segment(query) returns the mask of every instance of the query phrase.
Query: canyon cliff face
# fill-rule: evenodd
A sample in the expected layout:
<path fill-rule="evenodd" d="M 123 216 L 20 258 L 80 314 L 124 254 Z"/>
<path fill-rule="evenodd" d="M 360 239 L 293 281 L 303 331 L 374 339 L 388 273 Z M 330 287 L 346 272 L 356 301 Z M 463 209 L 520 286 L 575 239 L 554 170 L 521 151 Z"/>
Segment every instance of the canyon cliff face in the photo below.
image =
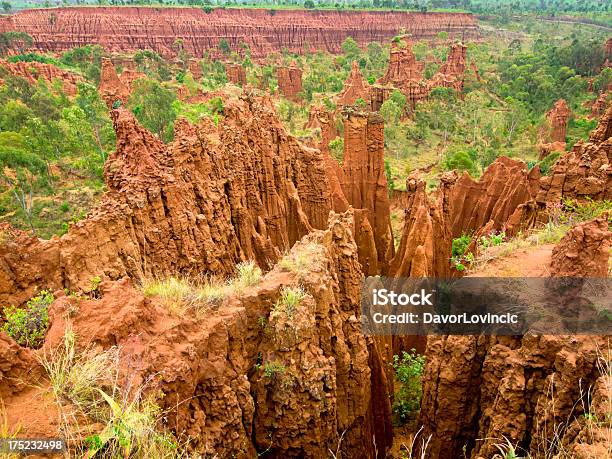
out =
<path fill-rule="evenodd" d="M 404 226 L 398 250 L 391 263 L 389 275 L 393 277 L 448 277 L 450 273 L 450 259 L 452 239 L 448 216 L 448 197 L 449 185 L 455 182 L 456 178 L 454 173 L 444 175 L 441 179 L 441 185 L 438 191 L 438 196 L 428 197 L 425 182 L 416 175 L 407 178 L 404 217 Z"/>
<path fill-rule="evenodd" d="M 58 79 L 61 83 L 63 92 L 69 96 L 73 96 L 77 94 L 77 83 L 84 80 L 80 75 L 59 68 L 54 65 L 36 62 L 15 62 L 15 63 L 0 59 L 0 82 L 4 72 L 14 76 L 21 77 L 27 80 L 30 84 L 34 84 L 41 79 L 47 83 L 51 84 Z"/>
<path fill-rule="evenodd" d="M 75 7 L 25 10 L 0 19 L 0 33 L 11 30 L 27 32 L 34 38 L 33 50 L 58 52 L 88 44 L 101 44 L 107 52 L 120 52 L 150 49 L 166 57 L 176 55 L 174 44 L 177 37 L 183 39 L 185 51 L 196 57 L 202 57 L 207 51 L 220 58 L 219 41 L 224 38 L 233 50 L 238 51 L 243 43 L 248 45 L 254 58 L 264 58 L 272 52 L 281 52 L 285 47 L 291 53 L 303 53 L 305 48 L 340 54 L 342 42 L 351 35 L 362 48 L 372 41 L 383 42 L 393 37 L 402 29 L 416 39 L 433 38 L 441 31 L 447 31 L 452 36 L 470 38 L 478 36 L 477 22 L 473 15 L 462 13 L 417 13 L 382 11 L 354 12 L 348 11 L 282 10 L 215 8 L 208 14 L 200 8 L 96 7 Z"/>
<path fill-rule="evenodd" d="M 288 99 L 296 102 L 300 100 L 299 94 L 302 90 L 302 71 L 294 61 L 289 67 L 283 66 L 277 68 L 278 87 L 281 94 Z"/>
<path fill-rule="evenodd" d="M 332 451 L 339 457 L 383 458 L 391 443 L 390 404 L 384 367 L 373 340 L 362 335 L 359 318 L 362 274 L 352 233 L 352 215 L 351 211 L 340 215 L 331 213 L 327 230 L 315 230 L 294 245 L 287 258 L 308 257 L 308 266 L 298 273 L 277 266 L 254 285 L 232 294 L 215 306 L 211 305 L 202 313 L 173 314 L 160 299 L 146 297 L 127 279 L 102 283 L 98 300 L 80 299 L 77 315 L 66 314 L 76 300 L 59 292 L 49 311 L 51 325 L 41 354 L 62 345 L 68 320 L 81 345 L 103 350 L 120 345 L 122 366 L 121 379 L 126 376 L 134 387 L 147 382 L 146 390 L 157 396 L 163 410 L 166 427 L 191 438 L 190 447 L 202 453 L 222 457 L 252 457 L 263 451 L 272 458 L 320 458 Z M 22 351 L 0 331 L 0 379 L 30 371 L 41 373 L 40 365 L 30 348 Z M 276 307 L 284 288 L 303 287 L 304 296 L 292 311 Z M 3 399 L 10 408 L 24 387 L 12 385 L 7 390 L 2 386 Z M 19 410 L 9 410 L 12 422 L 24 422 Z M 269 365 L 275 365 L 276 372 L 265 372 Z"/>
<path fill-rule="evenodd" d="M 431 435 L 428 457 L 454 458 L 466 453 L 466 457 L 476 459 L 493 457 L 498 451 L 496 445 L 510 442 L 521 453 L 530 454 L 534 457 L 552 456 L 562 448 L 575 458 L 606 457 L 606 438 L 587 434 L 589 420 L 584 415 L 600 412 L 606 399 L 602 390 L 610 384 L 609 377 L 598 366 L 608 349 L 608 337 L 586 336 L 539 336 L 527 335 L 523 337 L 479 336 L 460 336 L 428 337 L 423 395 L 420 418 L 424 428 L 424 439 Z M 597 219 L 578 226 L 569 232 L 554 250 L 550 261 L 550 271 L 558 276 L 606 276 L 612 234 L 605 219 Z M 598 395 L 592 398 L 585 394 L 592 391 Z"/>
<path fill-rule="evenodd" d="M 610 104 L 606 112 L 601 118 L 596 129 L 592 131 L 588 141 L 580 141 L 575 144 L 572 151 L 562 156 L 556 163 L 549 176 L 542 177 L 536 200 L 539 207 L 544 207 L 550 203 L 559 203 L 562 197 L 583 200 L 588 197 L 594 199 L 612 199 L 612 104 Z"/>
<path fill-rule="evenodd" d="M 285 131 L 275 114 L 270 99 L 245 97 L 224 102 L 224 121 L 217 128 L 209 119 L 194 127 L 183 120 L 177 123 L 174 143 L 166 145 L 140 126 L 128 111 L 120 108 L 111 112 L 117 137 L 117 149 L 104 166 L 108 191 L 99 207 L 91 212 L 86 219 L 73 225 L 65 236 L 44 241 L 12 229 L 0 248 L 0 301 L 19 304 L 32 297 L 36 289 L 45 286 L 52 289 L 85 287 L 93 275 L 107 279 L 118 279 L 126 275 L 137 279 L 142 272 L 153 275 L 206 273 L 230 275 L 239 261 L 253 258 L 263 267 L 268 267 L 312 228 L 326 228 L 331 201 L 320 150 L 303 147 Z"/>

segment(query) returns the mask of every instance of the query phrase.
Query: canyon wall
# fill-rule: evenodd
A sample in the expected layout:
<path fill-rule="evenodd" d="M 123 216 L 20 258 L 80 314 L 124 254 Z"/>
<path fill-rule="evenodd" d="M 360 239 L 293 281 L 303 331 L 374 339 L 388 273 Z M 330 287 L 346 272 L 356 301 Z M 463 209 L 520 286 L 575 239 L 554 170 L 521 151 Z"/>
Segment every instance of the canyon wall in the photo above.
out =
<path fill-rule="evenodd" d="M 347 11 L 283 10 L 216 8 L 209 13 L 200 8 L 98 7 L 74 7 L 25 10 L 0 19 L 0 33 L 11 30 L 26 32 L 34 38 L 33 50 L 59 52 L 78 46 L 89 44 L 100 44 L 108 51 L 133 51 L 139 49 L 151 49 L 166 57 L 176 55 L 174 43 L 177 38 L 184 40 L 184 50 L 196 57 L 202 57 L 206 52 L 219 53 L 219 41 L 224 38 L 233 50 L 238 51 L 242 43 L 248 44 L 254 58 L 265 58 L 269 53 L 280 52 L 285 48 L 291 53 L 303 53 L 306 48 L 340 54 L 342 42 L 351 35 L 361 47 L 372 41 L 384 42 L 403 30 L 415 39 L 434 38 L 440 31 L 447 31 L 453 37 L 464 39 L 478 36 L 477 22 L 474 16 L 464 13 L 419 13 L 380 11 L 355 12 Z"/>
<path fill-rule="evenodd" d="M 428 452 L 429 457 L 448 459 L 463 456 L 474 459 L 493 457 L 498 452 L 497 445 L 511 443 L 518 452 L 537 457 L 573 457 L 578 458 L 607 457 L 606 421 L 587 435 L 589 419 L 595 413 L 606 418 L 601 402 L 610 403 L 609 393 L 603 401 L 599 392 L 610 383 L 606 370 L 598 366 L 610 358 L 608 337 L 590 336 L 542 336 L 526 335 L 522 337 L 504 336 L 429 336 L 426 354 L 427 364 L 424 376 L 424 388 L 420 416 L 424 438 L 431 436 Z M 612 234 L 609 230 L 607 218 L 600 218 L 575 226 L 560 242 L 550 257 L 550 272 L 557 276 L 606 277 Z M 568 453 L 556 456 L 561 451 Z"/>
<path fill-rule="evenodd" d="M 128 379 L 131 387 L 143 387 L 158 400 L 163 411 L 163 425 L 177 434 L 189 436 L 189 447 L 205 456 L 249 458 L 265 451 L 267 456 L 278 458 L 323 458 L 332 450 L 337 457 L 381 458 L 390 446 L 392 437 L 390 396 L 383 363 L 373 340 L 362 335 L 359 321 L 362 274 L 352 233 L 352 211 L 331 215 L 326 230 L 315 230 L 294 245 L 287 257 L 293 259 L 309 257 L 299 273 L 278 265 L 256 283 L 229 295 L 215 305 L 200 305 L 200 312 L 190 309 L 184 314 L 173 313 L 159 298 L 145 297 L 129 278 L 101 283 L 99 299 L 76 299 L 58 291 L 56 300 L 49 308 L 51 326 L 41 353 L 47 355 L 63 343 L 68 320 L 80 346 L 104 350 L 119 345 L 121 356 L 120 382 Z M 0 331 L 0 379 L 44 372 L 31 349 L 20 349 Z M 11 379 L 0 388 L 12 425 L 22 425 L 26 434 L 31 431 L 32 411 L 15 409 L 21 391 L 32 390 Z M 304 295 L 291 311 L 276 306 L 286 288 L 295 288 L 300 285 Z M 81 433 L 88 427 L 85 419 L 79 418 Z M 78 300 L 78 314 L 67 313 Z"/>
<path fill-rule="evenodd" d="M 269 267 L 298 240 L 313 229 L 326 227 L 331 201 L 320 150 L 303 147 L 287 133 L 275 115 L 271 99 L 245 97 L 224 101 L 224 121 L 217 127 L 207 118 L 195 127 L 181 119 L 177 122 L 173 144 L 165 145 L 138 124 L 131 113 L 121 108 L 111 112 L 117 137 L 117 148 L 105 165 L 105 178 L 108 190 L 99 207 L 90 212 L 87 218 L 71 226 L 66 236 L 44 241 L 16 230 L 6 229 L 0 248 L 0 302 L 19 304 L 32 297 L 36 289 L 42 287 L 75 289 L 86 286 L 93 275 L 107 279 L 118 279 L 126 275 L 138 279 L 143 273 L 153 275 L 209 273 L 229 276 L 241 260 L 254 259 L 263 267 Z"/>

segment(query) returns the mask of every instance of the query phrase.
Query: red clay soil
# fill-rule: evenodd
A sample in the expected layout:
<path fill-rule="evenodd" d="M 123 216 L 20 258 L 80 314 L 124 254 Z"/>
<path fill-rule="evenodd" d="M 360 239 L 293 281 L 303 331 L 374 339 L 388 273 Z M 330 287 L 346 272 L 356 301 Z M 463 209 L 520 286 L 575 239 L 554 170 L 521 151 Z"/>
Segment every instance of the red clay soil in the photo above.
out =
<path fill-rule="evenodd" d="M 571 115 L 571 111 L 564 99 L 559 99 L 552 108 L 546 115 L 546 120 L 539 133 L 538 148 L 540 151 L 540 159 L 542 159 L 554 151 L 565 152 L 565 144 L 567 124 Z"/>
<path fill-rule="evenodd" d="M 254 58 L 264 58 L 271 52 L 281 52 L 285 47 L 291 53 L 303 53 L 305 47 L 340 54 L 342 42 L 351 35 L 361 47 L 372 41 L 384 42 L 403 30 L 415 39 L 434 38 L 441 31 L 449 32 L 451 36 L 467 39 L 478 36 L 476 17 L 465 13 L 419 13 L 380 11 L 329 11 L 283 10 L 216 8 L 208 14 L 200 8 L 96 7 L 74 7 L 25 10 L 0 19 L 0 33 L 13 30 L 26 32 L 34 38 L 33 50 L 61 52 L 76 46 L 98 43 L 108 51 L 134 51 L 138 49 L 151 49 L 164 56 L 176 55 L 175 39 L 184 39 L 184 50 L 196 57 L 202 57 L 207 52 L 219 53 L 219 41 L 224 38 L 233 50 L 239 51 L 243 43 L 248 44 Z"/>
<path fill-rule="evenodd" d="M 279 66 L 276 71 L 277 75 L 279 92 L 288 99 L 296 102 L 300 99 L 299 94 L 302 90 L 302 70 L 297 65 L 295 61 L 293 61 L 290 66 Z"/>

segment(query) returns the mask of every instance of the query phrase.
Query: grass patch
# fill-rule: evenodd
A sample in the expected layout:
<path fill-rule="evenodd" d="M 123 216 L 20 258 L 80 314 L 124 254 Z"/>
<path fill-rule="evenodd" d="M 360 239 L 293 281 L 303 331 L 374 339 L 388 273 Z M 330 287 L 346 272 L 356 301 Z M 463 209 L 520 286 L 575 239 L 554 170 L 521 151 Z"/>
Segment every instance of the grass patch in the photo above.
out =
<path fill-rule="evenodd" d="M 127 389 L 119 385 L 119 349 L 115 347 L 96 353 L 90 347 L 81 351 L 77 349 L 75 333 L 69 327 L 65 334 L 63 343 L 55 350 L 39 358 L 46 371 L 61 414 L 60 430 L 62 435 L 73 444 L 78 456 L 106 458 L 117 457 L 146 458 L 175 458 L 183 455 L 175 438 L 158 428 L 163 414 L 153 398 L 144 394 L 147 382 L 134 388 L 130 383 L 126 385 Z M 78 424 L 83 417 L 92 422 L 99 431 L 83 439 Z"/>
<path fill-rule="evenodd" d="M 306 294 L 302 287 L 283 287 L 281 291 L 281 295 L 279 299 L 275 304 L 272 312 L 272 316 L 276 316 L 283 314 L 289 317 L 292 317 L 296 309 L 304 298 L 305 298 Z"/>
<path fill-rule="evenodd" d="M 185 278 L 172 276 L 164 279 L 148 278 L 141 279 L 141 287 L 144 295 L 148 297 L 159 297 L 172 313 L 182 314 L 189 310 L 201 311 L 208 306 L 217 306 L 232 294 L 240 293 L 246 288 L 257 285 L 261 280 L 263 271 L 252 261 L 239 263 L 236 267 L 236 276 L 228 280 L 223 280 L 208 278 L 198 282 Z"/>
<path fill-rule="evenodd" d="M 324 250 L 321 245 L 313 242 L 309 242 L 301 245 L 282 258 L 278 264 L 283 270 L 289 271 L 295 273 L 299 278 L 303 278 L 308 275 L 313 265 L 323 258 Z"/>

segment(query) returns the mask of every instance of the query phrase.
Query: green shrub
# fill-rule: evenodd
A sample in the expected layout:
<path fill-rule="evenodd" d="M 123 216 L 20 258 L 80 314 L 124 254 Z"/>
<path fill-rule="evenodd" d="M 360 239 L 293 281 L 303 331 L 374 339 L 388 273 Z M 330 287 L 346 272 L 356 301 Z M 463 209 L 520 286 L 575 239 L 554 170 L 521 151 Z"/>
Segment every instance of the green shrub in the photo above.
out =
<path fill-rule="evenodd" d="M 425 357 L 416 353 L 416 349 L 412 349 L 411 352 L 402 352 L 401 358 L 399 355 L 394 355 L 392 365 L 395 371 L 396 377 L 400 384 L 400 389 L 395 395 L 395 399 L 393 405 L 394 422 L 398 425 L 404 424 L 408 421 L 415 418 L 419 410 L 422 393 L 422 379 L 425 363 Z"/>
<path fill-rule="evenodd" d="M 467 171 L 472 176 L 476 175 L 477 170 L 473 159 L 469 153 L 465 151 L 458 151 L 453 153 L 447 154 L 443 162 L 443 166 L 446 170 L 450 170 Z"/>
<path fill-rule="evenodd" d="M 29 300 L 25 308 L 7 307 L 4 308 L 4 314 L 6 318 L 6 322 L 2 329 L 10 336 L 21 345 L 26 347 L 37 348 L 41 346 L 44 341 L 45 335 L 49 325 L 48 310 L 48 306 L 53 302 L 54 298 L 52 294 L 48 291 L 41 291 L 38 295 Z"/>
<path fill-rule="evenodd" d="M 276 315 L 282 312 L 283 313 L 290 317 L 292 316 L 299 305 L 306 295 L 304 291 L 301 287 L 284 287 L 281 291 L 281 296 L 274 306 L 273 314 Z"/>
<path fill-rule="evenodd" d="M 451 260 L 451 264 L 456 270 L 460 272 L 465 270 L 474 260 L 472 253 L 466 253 L 468 248 L 472 241 L 472 237 L 468 234 L 464 234 L 458 238 L 453 239 L 452 246 Z"/>
<path fill-rule="evenodd" d="M 552 152 L 542 160 L 536 164 L 539 164 L 541 175 L 549 175 L 555 163 L 562 153 L 558 152 Z"/>
<path fill-rule="evenodd" d="M 272 362 L 266 362 L 263 367 L 265 377 L 271 378 L 278 374 L 282 374 L 285 373 L 286 369 L 285 365 L 279 362 L 274 361 Z"/>

